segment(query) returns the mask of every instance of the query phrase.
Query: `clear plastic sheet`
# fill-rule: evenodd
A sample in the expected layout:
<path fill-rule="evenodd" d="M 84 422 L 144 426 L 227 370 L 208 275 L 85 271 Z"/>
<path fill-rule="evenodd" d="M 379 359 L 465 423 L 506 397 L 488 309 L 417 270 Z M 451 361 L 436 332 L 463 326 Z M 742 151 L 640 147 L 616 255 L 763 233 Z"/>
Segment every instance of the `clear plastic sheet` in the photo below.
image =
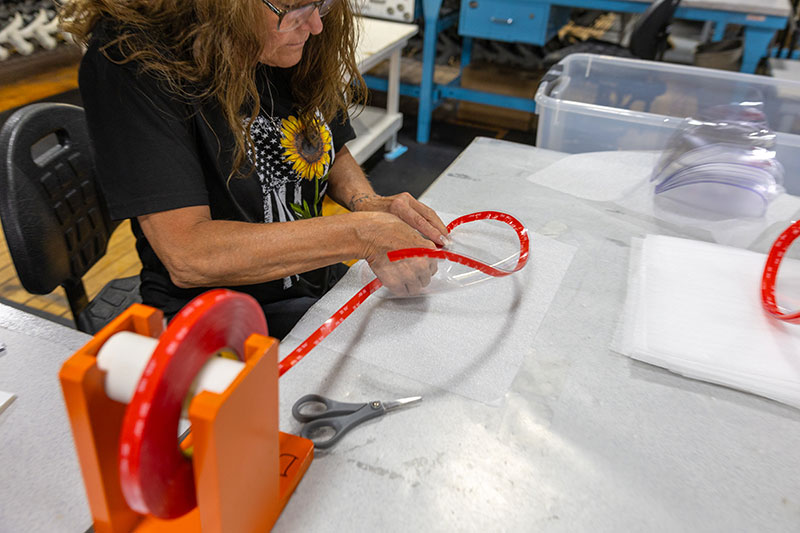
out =
<path fill-rule="evenodd" d="M 494 219 L 480 219 L 461 224 L 453 228 L 449 235 L 449 242 L 442 249 L 490 266 L 498 270 L 509 272 L 513 270 L 519 261 L 521 249 L 520 239 L 515 229 L 507 223 Z M 421 292 L 411 295 L 394 294 L 383 286 L 374 294 L 383 298 L 405 298 L 422 296 L 455 290 L 487 281 L 495 277 L 473 267 L 441 258 L 436 260 L 436 273 L 431 277 L 430 282 Z M 359 278 L 364 285 L 374 279 L 375 275 L 365 262 L 357 264 Z M 445 219 L 452 218 L 444 214 Z"/>
<path fill-rule="evenodd" d="M 760 104 L 751 102 L 712 107 L 694 118 L 688 118 L 672 138 L 652 174 L 651 181 L 655 183 L 655 194 L 658 199 L 667 199 L 696 210 L 734 218 L 742 217 L 755 218 L 764 216 L 770 202 L 783 193 L 784 169 L 775 158 L 775 133 L 770 129 Z"/>

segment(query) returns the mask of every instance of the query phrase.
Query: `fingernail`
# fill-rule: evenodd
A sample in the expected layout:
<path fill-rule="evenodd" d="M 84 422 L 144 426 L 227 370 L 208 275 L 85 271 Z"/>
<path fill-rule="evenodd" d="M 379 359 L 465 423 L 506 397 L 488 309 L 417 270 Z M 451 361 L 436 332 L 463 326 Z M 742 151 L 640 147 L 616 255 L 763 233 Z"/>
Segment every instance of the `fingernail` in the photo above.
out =
<path fill-rule="evenodd" d="M 447 246 L 451 244 L 452 242 L 452 240 L 448 237 L 445 235 L 441 235 L 440 237 L 440 241 L 443 246 Z"/>

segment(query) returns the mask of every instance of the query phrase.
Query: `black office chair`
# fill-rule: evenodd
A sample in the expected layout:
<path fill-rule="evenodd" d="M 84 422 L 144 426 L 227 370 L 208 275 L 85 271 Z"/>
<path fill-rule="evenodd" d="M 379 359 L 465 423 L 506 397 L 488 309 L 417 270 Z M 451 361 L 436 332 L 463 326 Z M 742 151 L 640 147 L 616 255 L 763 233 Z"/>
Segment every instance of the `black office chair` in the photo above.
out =
<path fill-rule="evenodd" d="M 549 67 L 571 54 L 578 53 L 587 53 L 653 60 L 661 60 L 667 48 L 671 21 L 681 0 L 655 0 L 638 19 L 632 31 L 628 48 L 612 43 L 595 39 L 590 39 L 570 45 L 547 54 L 545 58 L 545 65 Z"/>
<path fill-rule="evenodd" d="M 103 200 L 95 184 L 95 171 L 83 108 L 57 103 L 40 103 L 26 106 L 14 112 L 0 130 L 0 217 L 10 253 L 22 286 L 32 294 L 48 294 L 60 285 L 64 288 L 77 328 L 92 335 L 134 302 L 140 302 L 138 276 L 110 281 L 90 303 L 81 278 L 105 254 L 110 236 L 118 224 L 110 220 Z"/>

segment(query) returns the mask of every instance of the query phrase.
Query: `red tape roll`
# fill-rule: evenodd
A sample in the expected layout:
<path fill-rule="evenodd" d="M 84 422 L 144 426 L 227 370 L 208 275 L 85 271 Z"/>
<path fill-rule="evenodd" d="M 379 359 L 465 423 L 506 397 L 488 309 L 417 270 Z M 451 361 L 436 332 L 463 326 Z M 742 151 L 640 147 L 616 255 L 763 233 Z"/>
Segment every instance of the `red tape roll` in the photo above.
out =
<path fill-rule="evenodd" d="M 786 252 L 794 241 L 800 236 L 800 221 L 796 221 L 783 232 L 774 243 L 768 255 L 762 278 L 761 295 L 762 293 L 762 305 L 764 309 L 775 317 L 782 320 L 795 323 L 800 323 L 800 310 L 795 312 L 785 313 L 778 307 L 775 297 L 775 285 L 780 264 Z"/>
<path fill-rule="evenodd" d="M 511 270 L 498 269 L 490 265 L 469 257 L 440 249 L 412 248 L 389 252 L 388 257 L 391 262 L 414 257 L 427 257 L 443 259 L 465 265 L 495 277 L 507 276 L 523 268 L 527 262 L 529 254 L 529 239 L 526 228 L 515 218 L 505 213 L 494 211 L 483 211 L 462 216 L 452 221 L 447 227 L 449 231 L 464 223 L 480 220 L 495 220 L 506 223 L 514 229 L 517 234 L 520 244 L 520 252 L 516 266 Z M 326 337 L 373 293 L 382 286 L 381 282 L 376 278 L 364 287 L 336 312 L 321 326 L 279 363 L 279 375 L 283 375 L 296 364 Z"/>
<path fill-rule="evenodd" d="M 126 410 L 120 440 L 119 468 L 122 491 L 129 506 L 139 513 L 148 513 L 158 518 L 169 519 L 181 516 L 196 506 L 192 462 L 181 454 L 177 440 L 178 424 L 183 403 L 193 381 L 209 358 L 222 349 L 231 349 L 242 355 L 245 341 L 252 333 L 267 335 L 267 325 L 260 306 L 252 296 L 223 289 L 208 291 L 191 301 L 173 320 L 162 336 L 140 380 L 133 398 Z"/>

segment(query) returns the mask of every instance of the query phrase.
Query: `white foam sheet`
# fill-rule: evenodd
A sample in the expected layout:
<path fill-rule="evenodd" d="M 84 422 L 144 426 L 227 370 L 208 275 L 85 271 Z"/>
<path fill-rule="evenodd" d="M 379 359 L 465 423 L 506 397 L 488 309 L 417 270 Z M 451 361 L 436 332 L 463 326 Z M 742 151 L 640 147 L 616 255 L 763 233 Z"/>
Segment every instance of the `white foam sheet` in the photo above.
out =
<path fill-rule="evenodd" d="M 623 316 L 614 341 L 614 350 L 636 359 L 656 365 L 686 376 L 758 394 L 800 408 L 800 327 L 774 319 L 762 310 L 760 299 L 761 276 L 766 256 L 755 252 L 709 243 L 672 237 L 648 235 L 644 240 L 637 239 L 633 241 L 628 289 Z"/>
<path fill-rule="evenodd" d="M 766 230 L 773 225 L 792 219 L 800 210 L 800 197 L 783 194 L 771 202 L 764 216 L 757 218 L 728 218 L 694 209 L 666 199 L 656 197 L 650 179 L 652 171 L 661 156 L 661 151 L 609 151 L 570 155 L 531 175 L 527 180 L 586 200 L 611 203 L 631 212 L 660 220 L 680 227 L 696 229 L 706 232 L 717 243 L 745 248 L 749 246 Z"/>
<path fill-rule="evenodd" d="M 606 151 L 570 155 L 531 175 L 528 180 L 534 183 L 552 188 L 586 200 L 599 201 L 616 201 L 634 191 L 643 181 L 647 182 L 654 167 L 661 157 L 661 151 Z"/>
<path fill-rule="evenodd" d="M 405 299 L 389 299 L 372 296 L 321 343 L 325 348 L 460 395 L 489 404 L 498 401 L 508 390 L 532 344 L 533 338 L 571 262 L 575 247 L 531 233 L 531 253 L 526 267 L 517 273 L 456 290 Z M 312 307 L 281 344 L 281 357 L 286 355 L 313 332 L 363 286 L 360 266 L 356 265 L 322 300 Z M 315 358 L 313 350 L 305 359 Z"/>

